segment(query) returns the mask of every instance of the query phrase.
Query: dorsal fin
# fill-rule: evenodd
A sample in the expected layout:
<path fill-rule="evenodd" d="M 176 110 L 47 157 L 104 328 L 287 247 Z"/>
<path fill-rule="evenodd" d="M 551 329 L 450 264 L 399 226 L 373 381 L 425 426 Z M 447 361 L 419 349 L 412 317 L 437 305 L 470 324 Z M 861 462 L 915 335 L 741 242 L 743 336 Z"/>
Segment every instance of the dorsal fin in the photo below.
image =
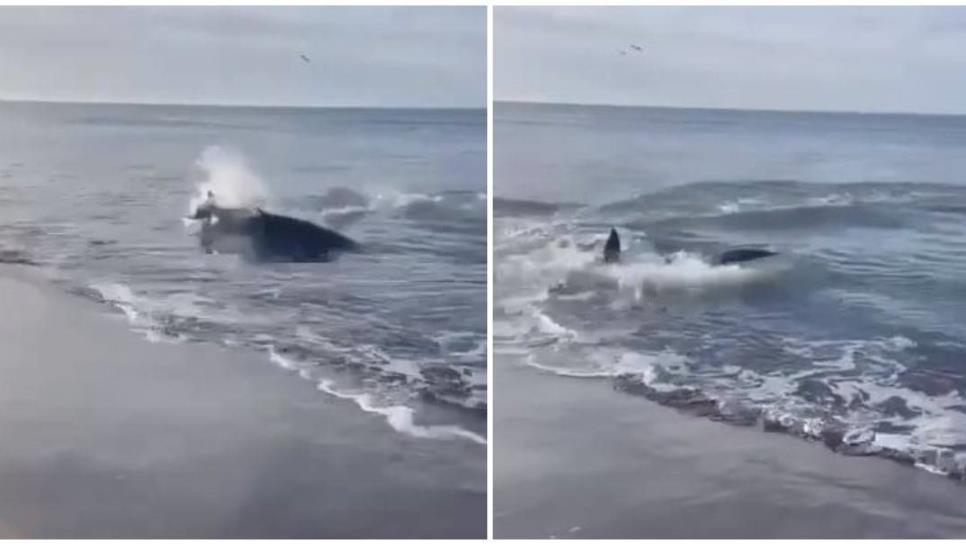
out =
<path fill-rule="evenodd" d="M 620 239 L 616 229 L 612 227 L 610 234 L 605 244 L 603 257 L 605 263 L 612 263 L 619 262 L 620 258 L 621 248 Z"/>

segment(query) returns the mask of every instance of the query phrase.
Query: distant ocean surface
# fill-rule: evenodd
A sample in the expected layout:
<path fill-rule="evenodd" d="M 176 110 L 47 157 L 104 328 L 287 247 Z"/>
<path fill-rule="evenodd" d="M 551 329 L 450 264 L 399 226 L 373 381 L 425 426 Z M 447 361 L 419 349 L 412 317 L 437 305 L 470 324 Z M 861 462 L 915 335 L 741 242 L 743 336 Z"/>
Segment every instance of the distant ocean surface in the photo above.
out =
<path fill-rule="evenodd" d="M 28 264 L 70 292 L 102 302 L 152 342 L 210 342 L 264 353 L 266 360 L 318 384 L 321 392 L 353 400 L 361 409 L 381 415 L 397 431 L 428 438 L 486 441 L 486 127 L 484 110 L 311 109 L 0 103 L 0 261 Z M 334 227 L 362 244 L 364 252 L 346 254 L 333 262 L 306 264 L 249 262 L 234 255 L 204 254 L 198 243 L 197 226 L 186 220 L 190 204 L 211 188 L 219 199 L 264 205 L 265 209 Z"/>
<path fill-rule="evenodd" d="M 733 425 L 753 425 L 819 442 L 842 454 L 884 456 L 961 479 L 966 472 L 966 117 L 597 107 L 497 103 L 494 112 L 494 364 L 526 364 L 543 371 L 547 380 L 582 378 L 611 380 L 617 395 L 632 394 Z M 779 251 L 780 256 L 742 265 L 712 266 L 713 256 L 728 248 L 747 245 Z M 621 233 L 625 260 L 615 267 L 600 264 L 602 245 L 612 225 Z"/>

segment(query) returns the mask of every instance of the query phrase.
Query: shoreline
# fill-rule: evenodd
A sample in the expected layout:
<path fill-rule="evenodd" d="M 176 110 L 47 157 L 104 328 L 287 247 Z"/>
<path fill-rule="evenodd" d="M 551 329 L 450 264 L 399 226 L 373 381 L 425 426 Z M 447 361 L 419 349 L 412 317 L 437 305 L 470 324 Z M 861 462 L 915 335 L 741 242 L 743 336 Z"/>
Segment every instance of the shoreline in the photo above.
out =
<path fill-rule="evenodd" d="M 66 294 L 30 275 L 30 269 L 10 266 L 0 269 L 0 295 L 14 311 L 0 317 L 0 338 L 5 354 L 0 363 L 0 428 L 6 443 L 0 457 L 0 536 L 28 538 L 171 538 L 486 537 L 486 449 L 468 440 L 439 440 L 407 436 L 393 430 L 380 415 L 360 411 L 354 402 L 321 393 L 315 384 L 280 371 L 260 354 L 200 343 L 152 343 L 127 328 L 121 315 L 110 315 L 93 302 Z"/>
<path fill-rule="evenodd" d="M 961 537 L 966 536 L 966 485 L 887 459 L 843 456 L 795 437 L 729 425 L 685 414 L 642 398 L 614 391 L 610 381 L 552 376 L 525 365 L 511 356 L 494 354 L 494 423 L 496 448 L 494 458 L 494 537 L 501 538 L 838 538 Z"/>

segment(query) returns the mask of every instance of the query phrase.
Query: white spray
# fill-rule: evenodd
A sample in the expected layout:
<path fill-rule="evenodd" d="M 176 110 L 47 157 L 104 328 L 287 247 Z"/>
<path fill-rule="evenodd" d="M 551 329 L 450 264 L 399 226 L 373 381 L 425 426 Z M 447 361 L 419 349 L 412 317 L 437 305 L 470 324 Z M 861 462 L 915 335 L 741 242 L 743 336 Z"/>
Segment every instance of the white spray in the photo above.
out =
<path fill-rule="evenodd" d="M 193 214 L 197 207 L 207 200 L 210 190 L 216 204 L 223 207 L 238 208 L 263 206 L 268 199 L 268 191 L 260 178 L 250 167 L 244 156 L 236 150 L 217 146 L 208 146 L 194 164 L 202 176 L 190 201 L 189 214 Z"/>

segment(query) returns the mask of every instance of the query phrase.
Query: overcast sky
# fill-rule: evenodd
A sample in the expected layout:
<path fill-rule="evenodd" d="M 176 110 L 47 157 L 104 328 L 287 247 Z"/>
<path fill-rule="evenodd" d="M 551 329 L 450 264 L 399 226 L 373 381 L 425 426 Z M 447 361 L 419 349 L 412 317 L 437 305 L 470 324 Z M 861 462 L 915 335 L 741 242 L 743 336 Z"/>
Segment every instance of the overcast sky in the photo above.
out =
<path fill-rule="evenodd" d="M 34 8 L 0 7 L 0 99 L 285 105 L 484 107 L 486 82 L 486 9 L 470 7 L 374 7 L 214 8 L 186 7 Z M 311 63 L 300 60 L 300 53 L 309 56 Z"/>
<path fill-rule="evenodd" d="M 495 7 L 494 12 L 494 92 L 497 100 L 769 109 L 966 113 L 966 7 L 921 8 L 751 7 L 618 7 L 614 8 L 536 7 Z M 631 43 L 643 46 L 643 54 L 629 49 Z"/>

